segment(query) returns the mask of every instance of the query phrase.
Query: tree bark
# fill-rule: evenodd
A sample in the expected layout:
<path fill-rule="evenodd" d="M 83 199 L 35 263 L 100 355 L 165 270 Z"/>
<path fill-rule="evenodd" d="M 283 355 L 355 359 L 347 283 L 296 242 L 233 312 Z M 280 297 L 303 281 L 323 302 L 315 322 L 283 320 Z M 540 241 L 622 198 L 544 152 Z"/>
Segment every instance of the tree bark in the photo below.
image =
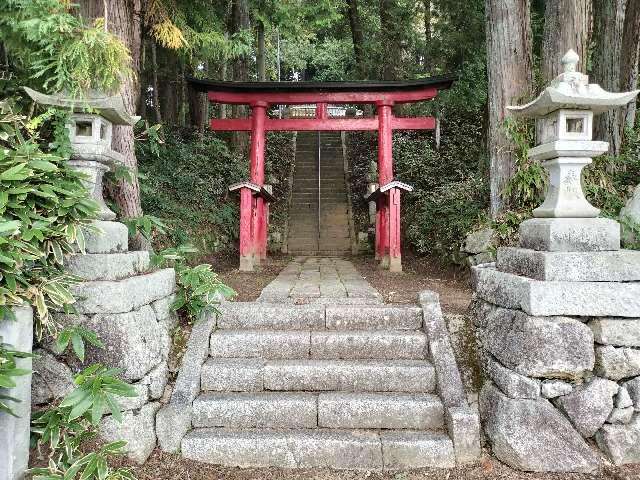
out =
<path fill-rule="evenodd" d="M 595 49 L 593 55 L 593 62 L 592 81 L 599 84 L 605 90 L 616 92 L 620 91 L 622 38 L 624 25 L 624 16 L 625 0 L 593 0 L 594 28 Z M 608 141 L 610 154 L 616 155 L 620 152 L 622 140 L 621 132 L 620 109 L 615 109 L 594 117 L 594 139 Z"/>
<path fill-rule="evenodd" d="M 532 35 L 530 21 L 530 0 L 486 0 L 486 31 L 488 90 L 488 112 L 489 116 L 488 145 L 490 160 L 490 211 L 494 219 L 508 207 L 502 196 L 503 191 L 514 170 L 515 157 L 513 146 L 506 135 L 502 124 L 506 114 L 506 106 L 519 103 L 526 99 L 531 93 L 533 81 L 532 66 Z"/>
<path fill-rule="evenodd" d="M 558 75 L 562 72 L 561 59 L 569 49 L 575 50 L 580 57 L 580 62 L 577 68 L 581 72 L 586 73 L 587 69 L 589 43 L 591 31 L 591 0 L 547 0 L 545 8 L 544 27 L 542 49 L 542 81 L 545 86 Z"/>
<path fill-rule="evenodd" d="M 423 0 L 424 12 L 424 22 L 425 44 L 423 55 L 424 58 L 423 63 L 425 67 L 425 71 L 429 69 L 430 45 L 432 37 L 432 28 L 431 24 L 432 20 L 431 11 L 431 0 Z"/>
<path fill-rule="evenodd" d="M 152 97 L 153 105 L 155 116 L 156 123 L 162 123 L 162 118 L 159 99 L 159 92 L 157 56 L 157 47 L 155 41 L 152 39 L 150 39 L 151 45 L 152 67 Z"/>
<path fill-rule="evenodd" d="M 627 0 L 627 5 L 625 15 L 622 42 L 621 65 L 620 90 L 625 91 L 636 90 L 638 83 L 638 74 L 640 50 L 640 0 Z M 636 107 L 636 101 L 634 100 L 628 104 L 626 108 L 621 111 L 621 127 L 627 126 L 633 127 L 635 123 Z"/>
<path fill-rule="evenodd" d="M 395 10 L 397 7 L 395 0 L 379 0 L 379 13 L 381 28 L 381 49 L 385 55 L 382 58 L 382 78 L 385 80 L 395 80 L 397 75 L 397 66 L 400 59 L 401 52 L 400 43 L 401 37 L 399 29 L 398 20 L 395 14 Z"/>
<path fill-rule="evenodd" d="M 130 114 L 135 115 L 140 93 L 138 80 L 140 76 L 140 61 L 142 34 L 141 25 L 142 11 L 142 0 L 113 0 L 107 3 L 100 0 L 87 0 L 81 5 L 80 12 L 85 18 L 90 19 L 100 16 L 107 18 L 106 28 L 117 37 L 122 40 L 129 49 L 132 61 L 131 66 L 133 75 L 125 79 L 121 85 L 120 92 L 125 108 Z M 140 196 L 140 189 L 137 177 L 137 160 L 135 156 L 135 147 L 133 126 L 113 126 L 112 148 L 123 155 L 123 163 L 135 173 L 131 181 L 118 181 L 110 193 L 118 208 L 121 218 L 134 218 L 143 215 Z M 141 235 L 136 235 L 130 241 L 131 250 L 150 249 L 150 243 Z"/>
<path fill-rule="evenodd" d="M 256 26 L 257 42 L 256 60 L 257 66 L 257 73 L 258 81 L 266 81 L 265 42 L 265 32 L 264 25 L 262 21 L 258 21 Z"/>
<path fill-rule="evenodd" d="M 364 42 L 362 26 L 358 6 L 357 0 L 347 0 L 347 12 L 351 33 L 354 52 L 354 56 L 360 79 L 367 79 L 365 64 L 364 66 Z"/>
<path fill-rule="evenodd" d="M 232 33 L 235 33 L 250 29 L 249 12 L 249 7 L 248 0 L 233 0 L 232 5 Z M 233 80 L 238 81 L 245 81 L 249 80 L 249 61 L 248 56 L 244 55 L 235 59 L 233 66 Z M 248 150 L 248 135 L 244 132 L 234 132 L 232 135 L 232 145 L 235 150 L 243 152 Z M 243 118 L 248 116 L 247 107 L 235 104 L 232 108 L 232 115 L 236 118 Z"/>

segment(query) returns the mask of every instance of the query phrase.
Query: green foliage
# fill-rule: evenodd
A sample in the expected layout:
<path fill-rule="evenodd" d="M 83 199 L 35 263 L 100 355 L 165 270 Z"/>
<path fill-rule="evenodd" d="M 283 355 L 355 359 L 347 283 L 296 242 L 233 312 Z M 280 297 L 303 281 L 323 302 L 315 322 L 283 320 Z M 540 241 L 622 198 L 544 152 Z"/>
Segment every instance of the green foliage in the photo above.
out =
<path fill-rule="evenodd" d="M 96 218 L 98 207 L 88 196 L 81 174 L 70 168 L 65 158 L 53 153 L 46 153 L 41 150 L 36 136 L 26 128 L 25 117 L 15 114 L 5 105 L 0 115 L 0 317 L 5 317 L 8 309 L 25 301 L 35 306 L 38 320 L 36 330 L 39 337 L 45 329 L 54 334 L 57 327 L 50 320 L 48 314 L 50 308 L 65 309 L 75 301 L 68 288 L 77 280 L 63 270 L 64 255 L 72 251 L 74 241 L 82 248 L 84 241 L 83 229 L 88 227 L 90 221 Z"/>
<path fill-rule="evenodd" d="M 175 268 L 178 288 L 175 300 L 171 306 L 172 311 L 184 309 L 192 320 L 198 320 L 203 311 L 220 303 L 222 299 L 229 298 L 235 295 L 235 291 L 223 283 L 212 270 L 210 264 L 202 264 L 195 266 L 188 266 L 187 259 L 189 254 L 194 254 L 199 251 L 188 244 L 174 248 L 168 248 L 153 256 L 152 263 L 156 266 Z"/>
<path fill-rule="evenodd" d="M 13 378 L 29 374 L 31 370 L 18 368 L 15 360 L 20 359 L 34 357 L 31 354 L 14 350 L 9 344 L 0 343 L 0 388 L 5 389 L 10 389 L 17 386 Z M 11 408 L 9 402 L 19 402 L 22 400 L 0 393 L 0 411 L 16 417 L 14 412 Z M 3 339 L 0 336 L 0 341 Z"/>
<path fill-rule="evenodd" d="M 138 217 L 125 218 L 121 220 L 128 226 L 129 236 L 132 237 L 139 233 L 143 235 L 146 239 L 151 239 L 153 233 L 157 231 L 162 234 L 166 233 L 166 226 L 162 221 L 162 220 L 152 215 L 145 214 Z"/>
<path fill-rule="evenodd" d="M 547 174 L 540 163 L 531 159 L 528 153 L 534 141 L 534 132 L 533 123 L 529 121 L 517 121 L 508 117 L 504 123 L 503 127 L 514 148 L 514 152 L 516 156 L 515 172 L 509 180 L 503 193 L 509 204 L 519 211 L 531 211 L 542 202 L 547 185 Z"/>
<path fill-rule="evenodd" d="M 248 163 L 243 153 L 232 153 L 224 139 L 210 132 L 202 134 L 194 130 L 164 127 L 163 132 L 164 142 L 158 146 L 159 155 L 155 154 L 148 142 L 138 142 L 136 146 L 139 171 L 144 177 L 141 183 L 142 206 L 146 214 L 161 219 L 165 226 L 166 237 L 155 239 L 156 243 L 167 246 L 187 244 L 190 238 L 198 238 L 198 250 L 207 253 L 220 250 L 235 244 L 237 233 L 238 203 L 236 198 L 228 193 L 228 185 L 248 177 Z"/>
<path fill-rule="evenodd" d="M 80 325 L 75 325 L 73 326 L 69 326 L 62 329 L 55 340 L 54 349 L 57 354 L 63 354 L 70 344 L 75 355 L 83 363 L 85 359 L 85 342 L 95 347 L 103 348 L 104 346 L 95 333 Z"/>
<path fill-rule="evenodd" d="M 82 454 L 80 448 L 83 443 L 97 435 L 97 426 L 104 415 L 109 412 L 117 421 L 121 421 L 121 410 L 117 397 L 136 397 L 135 389 L 117 378 L 119 369 L 111 369 L 99 364 L 94 364 L 77 374 L 74 379 L 77 387 L 56 406 L 34 413 L 32 420 L 32 429 L 37 447 L 48 449 L 49 467 L 33 469 L 34 479 L 51 480 L 56 479 L 133 479 L 132 473 L 125 469 L 112 470 L 108 463 L 110 457 L 121 452 L 126 442 L 114 442 L 87 454 Z"/>
<path fill-rule="evenodd" d="M 124 43 L 106 30 L 102 19 L 98 19 L 93 25 L 86 25 L 78 15 L 74 15 L 68 2 L 57 0 L 5 0 L 0 17 L 0 35 L 8 51 L 13 57 L 36 82 L 41 82 L 41 88 L 50 91 L 65 91 L 74 96 L 80 96 L 91 89 L 112 93 L 116 93 L 124 77 L 132 75 L 130 54 Z"/>

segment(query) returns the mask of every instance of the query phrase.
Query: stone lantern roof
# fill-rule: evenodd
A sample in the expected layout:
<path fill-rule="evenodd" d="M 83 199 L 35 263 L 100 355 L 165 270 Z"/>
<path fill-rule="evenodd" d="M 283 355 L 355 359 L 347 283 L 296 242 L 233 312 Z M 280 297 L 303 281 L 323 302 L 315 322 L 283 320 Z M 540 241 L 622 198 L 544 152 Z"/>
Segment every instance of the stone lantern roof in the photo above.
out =
<path fill-rule="evenodd" d="M 510 106 L 506 108 L 515 116 L 531 118 L 544 116 L 559 109 L 581 109 L 590 110 L 595 113 L 602 113 L 612 108 L 625 105 L 634 100 L 640 90 L 635 90 L 630 92 L 614 93 L 606 91 L 597 84 L 589 84 L 589 76 L 575 70 L 580 58 L 574 50 L 569 50 L 561 60 L 565 71 L 557 76 L 543 92 L 533 101 L 521 106 Z"/>
<path fill-rule="evenodd" d="M 88 110 L 96 111 L 100 115 L 107 120 L 116 125 L 128 125 L 133 126 L 141 117 L 129 115 L 126 111 L 121 96 L 118 95 L 110 96 L 93 91 L 89 92 L 85 98 L 71 98 L 62 93 L 58 93 L 50 95 L 39 92 L 27 87 L 23 87 L 26 93 L 36 102 L 43 105 L 48 105 L 62 107 L 66 107 L 77 113 L 84 113 Z"/>

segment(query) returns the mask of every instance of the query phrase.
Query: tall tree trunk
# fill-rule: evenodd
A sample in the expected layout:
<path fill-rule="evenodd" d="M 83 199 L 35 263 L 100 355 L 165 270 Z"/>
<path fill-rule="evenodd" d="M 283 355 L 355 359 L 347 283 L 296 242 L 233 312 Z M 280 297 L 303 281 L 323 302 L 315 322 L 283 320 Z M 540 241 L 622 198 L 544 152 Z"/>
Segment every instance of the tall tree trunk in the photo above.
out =
<path fill-rule="evenodd" d="M 364 43 L 362 26 L 358 6 L 357 0 L 347 0 L 347 11 L 351 33 L 354 52 L 354 56 L 360 79 L 367 79 L 366 69 L 364 63 Z"/>
<path fill-rule="evenodd" d="M 592 73 L 593 81 L 606 90 L 617 92 L 620 88 L 621 68 L 620 69 L 622 39 L 624 24 L 624 18 L 625 0 L 593 0 L 594 28 L 595 49 L 593 55 L 593 69 Z M 617 155 L 620 151 L 622 138 L 621 133 L 620 110 L 616 109 L 601 114 L 594 119 L 594 139 L 609 141 L 610 154 Z"/>
<path fill-rule="evenodd" d="M 158 67 L 157 62 L 157 47 L 155 41 L 151 38 L 152 74 L 152 97 L 153 105 L 155 116 L 156 123 L 162 123 L 162 118 L 159 99 Z"/>
<path fill-rule="evenodd" d="M 640 0 L 627 0 L 627 5 L 625 14 L 622 43 L 621 66 L 620 90 L 625 91 L 636 90 L 638 83 L 638 74 L 640 50 Z M 623 127 L 626 125 L 633 127 L 635 123 L 636 107 L 636 101 L 634 100 L 628 104 L 626 108 L 621 113 L 621 122 Z"/>
<path fill-rule="evenodd" d="M 106 2 L 99 0 L 87 0 L 81 5 L 80 12 L 87 19 L 103 16 L 106 20 L 106 26 L 109 31 L 122 40 L 129 49 L 132 60 L 131 66 L 133 75 L 122 82 L 120 92 L 124 105 L 129 114 L 135 115 L 140 93 L 139 85 L 142 32 L 141 28 L 142 0 L 113 0 Z M 119 180 L 110 193 L 117 205 L 121 218 L 134 218 L 143 215 L 140 196 L 140 188 L 136 174 L 131 181 Z M 123 155 L 123 163 L 134 172 L 137 172 L 137 160 L 135 156 L 135 147 L 133 127 L 129 126 L 113 126 L 112 148 Z M 130 241 L 130 248 L 134 250 L 151 248 L 149 242 L 140 235 L 136 235 Z"/>
<path fill-rule="evenodd" d="M 262 21 L 258 21 L 256 26 L 257 40 L 257 50 L 256 54 L 257 72 L 258 81 L 266 81 L 266 64 L 265 59 L 266 55 L 265 50 L 265 33 L 264 24 Z"/>
<path fill-rule="evenodd" d="M 424 58 L 423 63 L 425 67 L 425 71 L 429 70 L 430 45 L 432 37 L 432 28 L 431 24 L 432 20 L 431 11 L 431 0 L 423 0 L 424 12 L 424 22 L 425 44 L 423 55 Z"/>
<path fill-rule="evenodd" d="M 545 86 L 554 78 L 562 72 L 561 59 L 569 49 L 575 50 L 580 57 L 580 62 L 577 68 L 580 72 L 587 73 L 588 51 L 591 29 L 591 0 L 547 0 L 545 7 L 544 28 L 542 50 L 542 81 Z"/>
<path fill-rule="evenodd" d="M 502 123 L 506 113 L 506 106 L 519 103 L 531 94 L 533 80 L 532 69 L 532 37 L 530 21 L 530 0 L 486 0 L 486 32 L 488 87 L 488 111 L 489 115 L 488 146 L 490 161 L 490 208 L 493 219 L 508 207 L 502 196 L 503 191 L 514 170 L 515 158 L 514 147 L 506 136 Z"/>
<path fill-rule="evenodd" d="M 248 0 L 233 0 L 232 5 L 232 33 L 237 33 L 250 28 Z M 244 55 L 239 57 L 234 61 L 233 70 L 233 80 L 238 81 L 245 81 L 249 80 L 249 61 L 248 56 Z M 248 151 L 248 135 L 244 132 L 233 132 L 232 139 L 233 148 L 237 151 Z M 248 113 L 246 106 L 234 105 L 232 108 L 232 115 L 237 118 L 246 117 Z"/>
<path fill-rule="evenodd" d="M 382 78 L 385 80 L 395 80 L 397 73 L 397 66 L 400 59 L 401 52 L 400 43 L 401 39 L 398 22 L 395 11 L 397 7 L 396 0 L 379 0 L 379 13 L 381 28 L 381 49 L 384 54 L 382 58 Z"/>

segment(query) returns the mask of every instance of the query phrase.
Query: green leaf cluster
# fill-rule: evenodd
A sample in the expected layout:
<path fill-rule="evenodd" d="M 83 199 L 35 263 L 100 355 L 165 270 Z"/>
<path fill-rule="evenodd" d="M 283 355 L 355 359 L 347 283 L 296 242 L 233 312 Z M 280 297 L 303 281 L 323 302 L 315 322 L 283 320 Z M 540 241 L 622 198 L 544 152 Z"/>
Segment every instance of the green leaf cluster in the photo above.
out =
<path fill-rule="evenodd" d="M 0 343 L 0 388 L 5 389 L 11 389 L 17 385 L 13 378 L 29 374 L 30 370 L 17 367 L 17 359 L 29 358 L 34 355 L 24 352 L 16 351 L 9 344 Z M 16 416 L 9 403 L 10 402 L 16 403 L 22 401 L 8 395 L 0 393 L 0 411 L 13 416 Z M 0 341 L 3 339 L 0 336 Z"/>
<path fill-rule="evenodd" d="M 39 450 L 47 449 L 49 462 L 47 467 L 32 469 L 33 478 L 41 480 L 93 479 L 104 480 L 133 479 L 131 472 L 126 469 L 113 470 L 108 463 L 110 457 L 121 453 L 127 442 L 113 442 L 84 455 L 80 450 L 83 443 L 96 436 L 97 426 L 104 415 L 108 412 L 118 421 L 122 420 L 118 397 L 135 397 L 137 394 L 134 388 L 116 377 L 121 370 L 106 367 L 100 364 L 94 364 L 77 374 L 74 379 L 77 387 L 56 406 L 35 413 L 32 419 L 32 427 L 35 443 Z"/>
<path fill-rule="evenodd" d="M 125 44 L 105 29 L 103 18 L 99 19 L 92 25 L 85 24 L 79 15 L 74 15 L 70 2 L 55 0 L 5 0 L 0 15 L 0 36 L 7 50 L 13 57 L 40 87 L 48 91 L 65 91 L 75 97 L 81 96 L 89 90 L 96 90 L 108 93 L 115 93 L 124 79 L 132 75 L 130 53 Z"/>
<path fill-rule="evenodd" d="M 90 228 L 89 222 L 97 217 L 98 206 L 89 196 L 83 182 L 84 176 L 71 168 L 65 158 L 55 153 L 43 152 L 35 135 L 27 129 L 25 117 L 15 114 L 5 103 L 0 111 L 0 318 L 6 317 L 11 306 L 27 302 L 35 307 L 37 314 L 37 332 L 40 337 L 44 329 L 55 334 L 56 327 L 49 317 L 49 309 L 64 310 L 75 301 L 69 289 L 77 280 L 63 270 L 64 256 L 72 251 L 75 243 L 82 249 L 84 242 L 84 230 Z"/>
<path fill-rule="evenodd" d="M 174 248 L 168 248 L 153 256 L 152 263 L 157 266 L 174 267 L 176 272 L 178 289 L 175 295 L 175 300 L 171 306 L 172 311 L 184 309 L 191 319 L 198 320 L 204 310 L 219 304 L 222 300 L 234 296 L 236 292 L 221 281 L 215 272 L 213 272 L 210 264 L 202 264 L 190 267 L 187 263 L 188 255 L 198 253 L 197 249 L 190 245 L 184 245 Z"/>

